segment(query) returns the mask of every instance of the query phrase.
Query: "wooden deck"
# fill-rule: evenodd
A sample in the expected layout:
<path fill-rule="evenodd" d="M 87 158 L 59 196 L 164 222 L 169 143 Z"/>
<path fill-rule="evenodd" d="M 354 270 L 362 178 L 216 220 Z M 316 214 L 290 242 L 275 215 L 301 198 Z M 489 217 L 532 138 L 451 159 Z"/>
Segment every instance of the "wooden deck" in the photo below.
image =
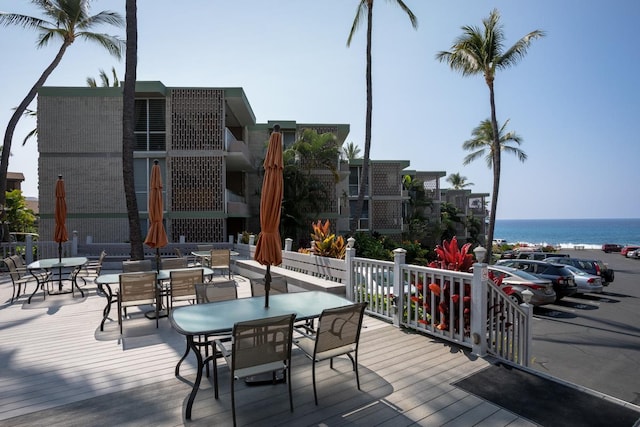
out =
<path fill-rule="evenodd" d="M 180 378 L 174 377 L 174 367 L 184 350 L 185 338 L 174 332 L 166 318 L 160 320 L 160 327 L 133 310 L 134 319 L 125 321 L 125 337 L 120 337 L 116 321 L 107 321 L 104 333 L 98 330 L 105 299 L 97 295 L 93 285 L 85 286 L 85 297 L 68 295 L 48 296 L 44 302 L 40 291 L 28 305 L 25 296 L 10 306 L 11 283 L 6 276 L 0 279 L 0 364 L 0 424 L 4 426 L 63 425 L 94 426 L 130 426 L 231 425 L 231 415 L 228 371 L 221 366 L 221 394 L 218 400 L 213 399 L 212 383 L 205 377 L 195 401 L 192 421 L 184 420 L 184 410 L 195 372 L 193 356 L 183 365 Z M 340 425 L 511 426 L 530 426 L 534 424 L 491 403 L 469 394 L 450 384 L 487 366 L 487 361 L 475 358 L 466 351 L 426 336 L 397 329 L 377 319 L 366 317 L 361 339 L 359 365 L 361 392 L 356 389 L 355 378 L 348 359 L 337 359 L 332 371 L 326 363 L 320 364 L 317 370 L 319 405 L 314 405 L 310 362 L 299 351 L 294 350 L 292 381 L 294 397 L 294 413 L 289 412 L 286 385 L 252 386 L 238 381 L 236 397 L 239 425 L 336 426 Z M 248 281 L 236 275 L 240 298 L 250 295 Z"/>

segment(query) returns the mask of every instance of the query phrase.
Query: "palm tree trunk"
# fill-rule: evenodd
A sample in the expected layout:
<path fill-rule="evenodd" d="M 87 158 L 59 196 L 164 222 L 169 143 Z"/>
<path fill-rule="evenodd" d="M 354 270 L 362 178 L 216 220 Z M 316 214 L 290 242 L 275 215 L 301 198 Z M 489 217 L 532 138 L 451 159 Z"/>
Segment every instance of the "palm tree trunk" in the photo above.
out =
<path fill-rule="evenodd" d="M 487 235 L 487 242 L 485 243 L 487 250 L 487 262 L 491 264 L 492 258 L 492 250 L 496 218 L 500 182 L 501 164 L 501 149 L 496 114 L 494 91 L 493 81 L 488 83 L 490 92 L 491 118 L 493 133 L 492 155 L 493 157 L 493 189 L 489 225 L 489 229 Z"/>
<path fill-rule="evenodd" d="M 9 158 L 11 150 L 12 140 L 16 127 L 20 118 L 31 103 L 35 98 L 39 89 L 43 86 L 47 79 L 59 64 L 66 50 L 72 42 L 65 41 L 60 48 L 57 54 L 52 62 L 45 70 L 26 96 L 16 109 L 10 119 L 6 128 L 0 161 L 0 213 L 2 232 L 2 241 L 8 241 L 9 233 L 8 226 L 6 219 L 6 212 L 3 208 L 6 204 L 7 175 L 8 169 Z"/>
<path fill-rule="evenodd" d="M 126 60 L 125 79 L 123 93 L 123 177 L 125 196 L 128 214 L 131 255 L 131 259 L 140 260 L 144 258 L 144 254 L 138 207 L 136 199 L 133 166 L 133 156 L 135 141 L 135 94 L 137 59 L 137 9 L 136 0 L 126 0 Z"/>
<path fill-rule="evenodd" d="M 356 210 L 353 214 L 353 220 L 351 224 L 351 234 L 354 235 L 363 209 L 365 191 L 368 187 L 368 182 L 370 155 L 372 120 L 372 36 L 373 0 L 369 0 L 368 4 L 367 31 L 366 75 L 367 102 L 366 111 L 365 138 L 363 164 L 360 177 L 358 197 L 356 205 Z M 371 212 L 371 206 L 368 211 Z M 370 223 L 368 227 L 370 230 Z"/>

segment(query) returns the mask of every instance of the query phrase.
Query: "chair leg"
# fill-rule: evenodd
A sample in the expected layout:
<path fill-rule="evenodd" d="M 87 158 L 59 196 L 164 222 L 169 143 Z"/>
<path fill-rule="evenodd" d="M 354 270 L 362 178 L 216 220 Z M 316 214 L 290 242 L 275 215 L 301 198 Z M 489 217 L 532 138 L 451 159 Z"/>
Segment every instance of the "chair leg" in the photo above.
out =
<path fill-rule="evenodd" d="M 317 392 L 316 387 L 316 381 L 315 370 L 316 364 L 315 360 L 312 360 L 312 379 L 314 394 L 314 396 L 316 407 L 318 404 Z"/>
<path fill-rule="evenodd" d="M 292 389 L 292 384 L 291 386 L 292 381 L 290 379 L 290 359 L 287 364 L 287 367 L 284 372 L 285 372 L 285 380 L 289 375 L 288 387 L 289 395 L 290 407 L 290 411 L 293 412 L 293 408 Z"/>
<path fill-rule="evenodd" d="M 357 362 L 357 352 L 356 350 L 354 361 L 355 371 L 357 386 L 358 390 L 360 390 L 360 386 L 358 369 Z"/>
<path fill-rule="evenodd" d="M 123 328 L 122 321 L 123 323 L 122 314 L 122 308 L 120 300 L 118 300 L 118 305 L 117 303 L 118 311 L 118 322 L 120 330 L 120 333 L 122 336 L 123 332 Z M 126 307 L 125 309 L 125 316 L 126 314 Z"/>
<path fill-rule="evenodd" d="M 218 386 L 218 378 L 217 361 L 215 357 L 213 359 L 213 365 L 214 385 L 214 395 L 215 399 L 219 399 Z M 213 351 L 215 352 L 215 348 Z"/>
<path fill-rule="evenodd" d="M 236 418 L 235 397 L 235 381 L 233 373 L 233 371 L 231 371 L 231 397 L 232 411 L 233 423 L 234 427 L 236 426 Z"/>

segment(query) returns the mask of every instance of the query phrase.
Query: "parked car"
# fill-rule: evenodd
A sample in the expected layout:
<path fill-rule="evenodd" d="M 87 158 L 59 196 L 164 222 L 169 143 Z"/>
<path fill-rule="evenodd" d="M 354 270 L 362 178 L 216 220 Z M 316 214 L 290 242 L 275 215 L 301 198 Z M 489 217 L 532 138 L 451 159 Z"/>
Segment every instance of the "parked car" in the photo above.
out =
<path fill-rule="evenodd" d="M 534 251 L 534 252 L 519 252 L 514 258 L 519 259 L 544 260 L 551 257 L 569 257 L 569 254 L 561 254 L 553 252 L 541 252 L 543 251 L 538 252 Z"/>
<path fill-rule="evenodd" d="M 636 249 L 636 250 L 628 252 L 627 255 L 628 258 L 640 259 L 640 249 Z"/>
<path fill-rule="evenodd" d="M 518 303 L 522 303 L 524 300 L 522 294 L 523 290 L 530 290 L 533 294 L 530 303 L 535 306 L 539 306 L 552 303 L 556 300 L 556 295 L 550 280 L 542 279 L 523 271 L 514 268 L 503 266 L 491 265 L 488 269 L 494 281 L 502 277 L 501 287 L 505 288 L 508 287 L 514 291 L 509 295 L 511 299 Z"/>
<path fill-rule="evenodd" d="M 577 287 L 570 271 L 564 267 L 566 265 L 546 261 L 530 260 L 514 259 L 512 260 L 500 260 L 495 264 L 516 268 L 530 273 L 540 278 L 551 280 L 556 294 L 556 300 L 560 300 L 561 298 L 575 294 L 577 291 Z"/>
<path fill-rule="evenodd" d="M 625 246 L 621 249 L 620 254 L 626 257 L 628 253 L 629 252 L 637 250 L 635 249 L 640 249 L 640 246 L 628 245 L 626 246 Z"/>
<path fill-rule="evenodd" d="M 603 286 L 607 286 L 614 281 L 615 275 L 614 270 L 608 267 L 605 263 L 600 260 L 590 259 L 568 258 L 548 258 L 548 261 L 567 265 L 571 265 L 590 274 L 602 277 Z"/>
<path fill-rule="evenodd" d="M 606 253 L 617 252 L 621 252 L 622 248 L 622 246 L 618 244 L 603 244 L 602 246 L 602 250 Z"/>
<path fill-rule="evenodd" d="M 578 288 L 577 293 L 601 293 L 603 289 L 602 277 L 590 274 L 571 265 L 565 266 L 572 272 L 574 280 Z"/>

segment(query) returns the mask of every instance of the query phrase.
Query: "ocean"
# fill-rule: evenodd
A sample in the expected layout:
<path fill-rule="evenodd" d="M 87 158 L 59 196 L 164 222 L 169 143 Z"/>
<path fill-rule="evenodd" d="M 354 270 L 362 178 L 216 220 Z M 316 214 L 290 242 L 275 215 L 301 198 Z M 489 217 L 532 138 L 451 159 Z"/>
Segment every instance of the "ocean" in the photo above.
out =
<path fill-rule="evenodd" d="M 505 239 L 509 244 L 520 243 L 537 244 L 559 246 L 565 248 L 571 248 L 577 245 L 582 245 L 587 249 L 600 249 L 602 244 L 607 243 L 626 245 L 640 245 L 640 218 L 634 219 L 548 219 L 526 220 L 496 220 L 496 225 L 494 233 L 494 239 Z"/>

